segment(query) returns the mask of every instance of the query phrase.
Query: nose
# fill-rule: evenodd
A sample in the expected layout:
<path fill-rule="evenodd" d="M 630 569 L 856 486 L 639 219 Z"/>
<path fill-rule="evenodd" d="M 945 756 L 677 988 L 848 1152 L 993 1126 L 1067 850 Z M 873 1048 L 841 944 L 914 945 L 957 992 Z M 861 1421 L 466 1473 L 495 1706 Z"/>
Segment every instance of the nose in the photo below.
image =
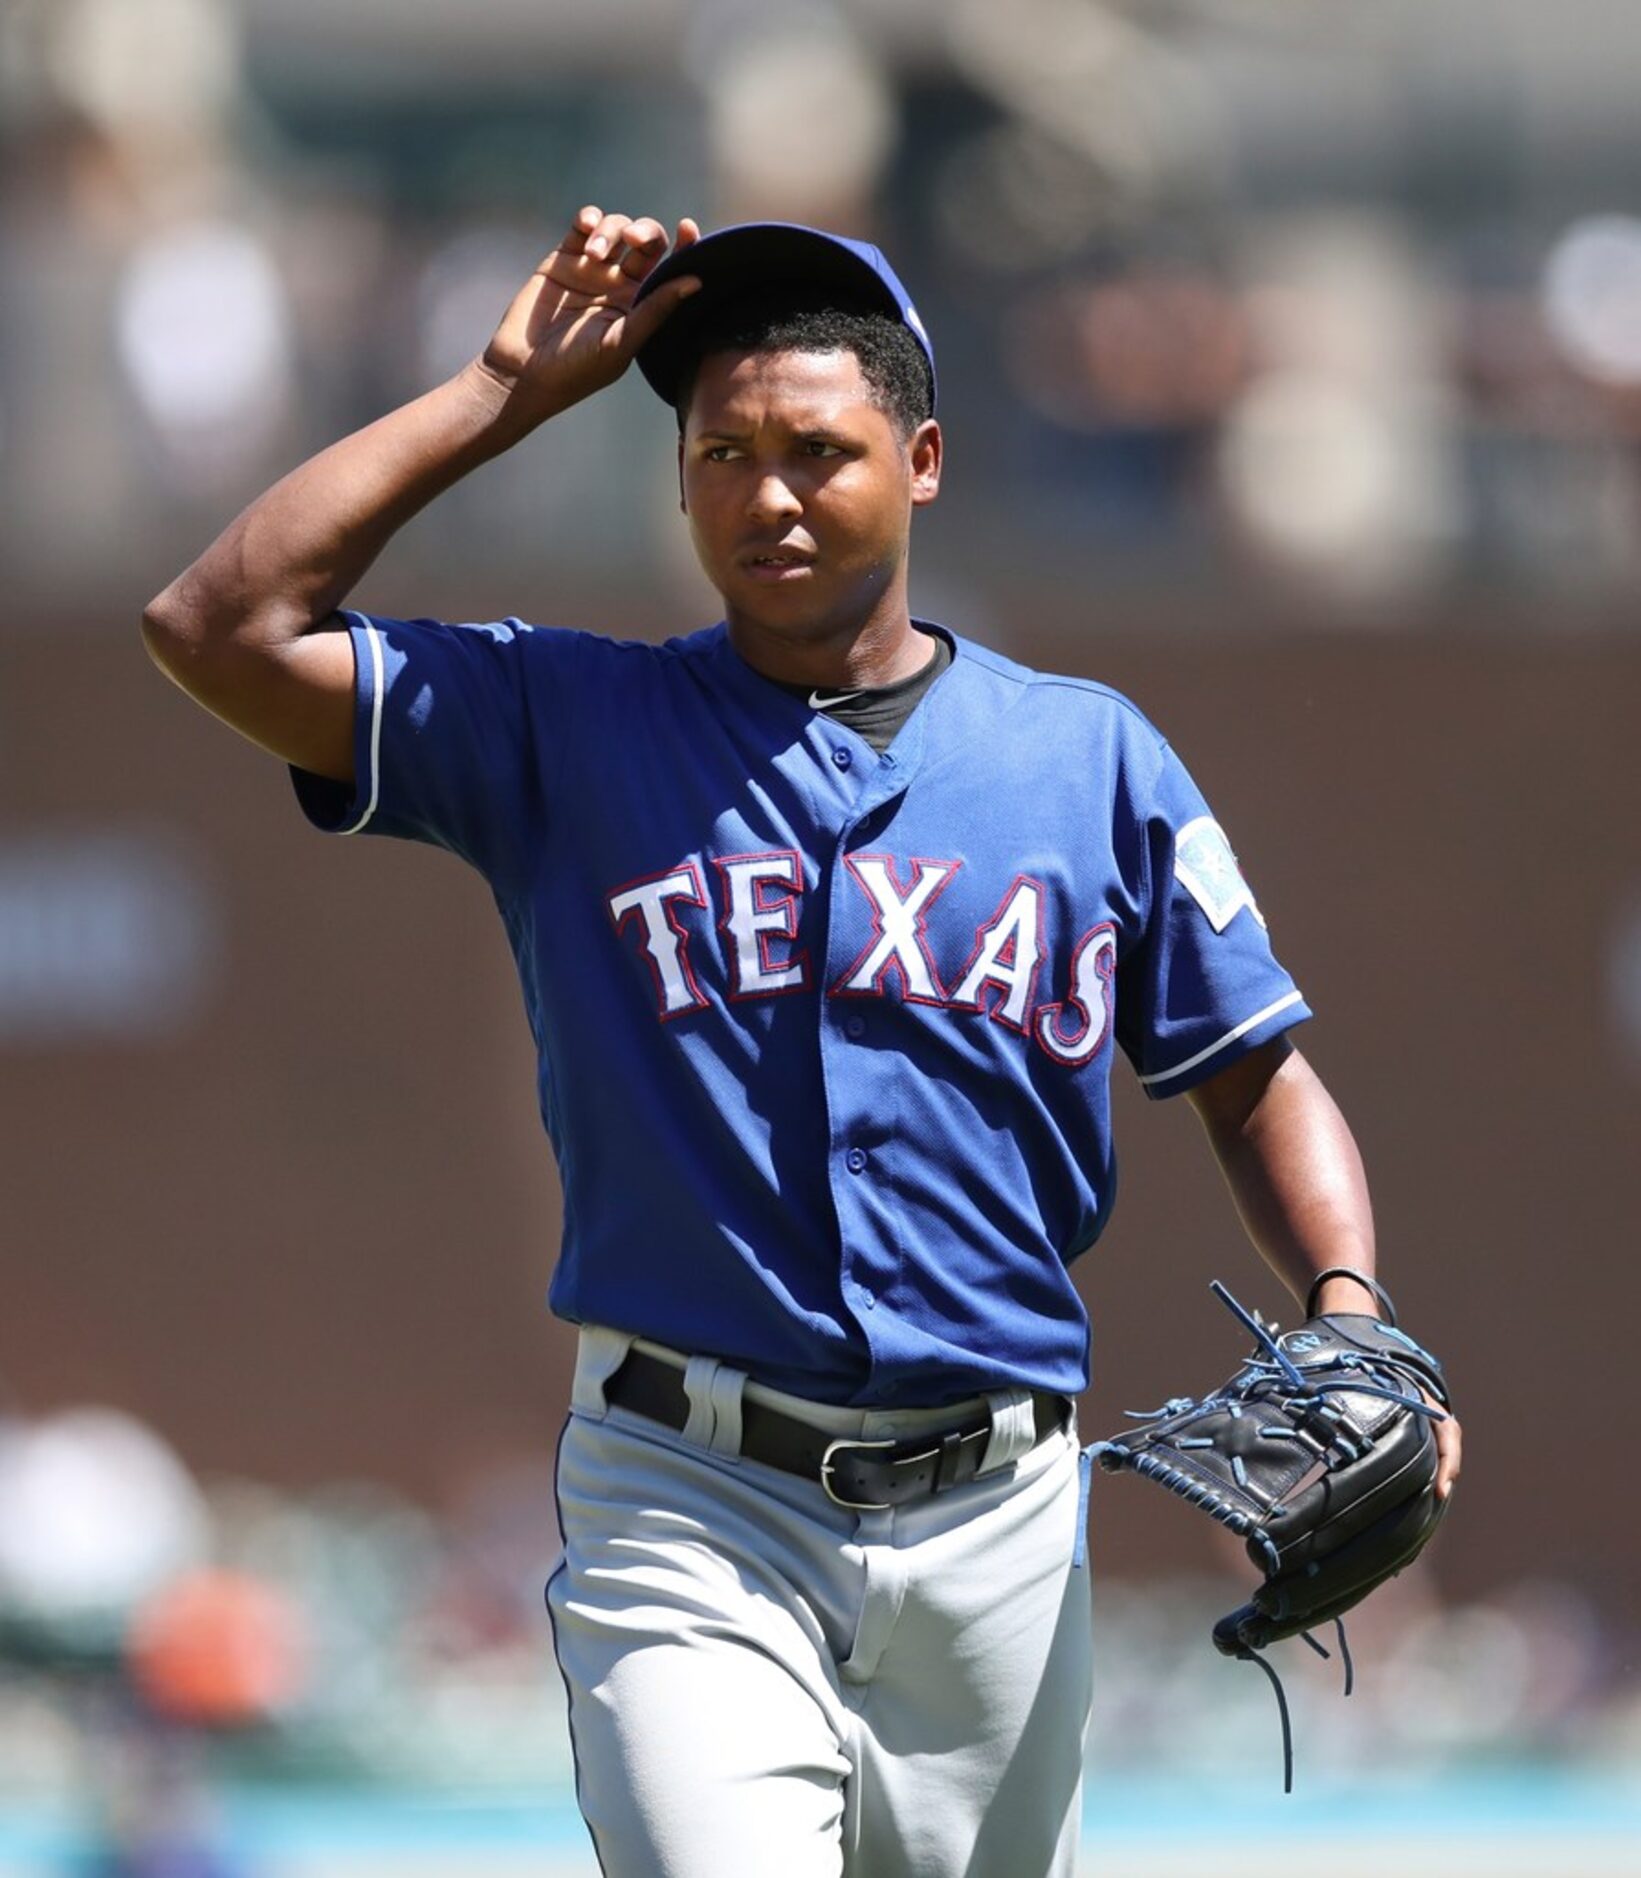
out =
<path fill-rule="evenodd" d="M 782 476 L 770 471 L 757 478 L 749 503 L 749 515 L 761 525 L 791 518 L 802 513 L 802 503 Z"/>

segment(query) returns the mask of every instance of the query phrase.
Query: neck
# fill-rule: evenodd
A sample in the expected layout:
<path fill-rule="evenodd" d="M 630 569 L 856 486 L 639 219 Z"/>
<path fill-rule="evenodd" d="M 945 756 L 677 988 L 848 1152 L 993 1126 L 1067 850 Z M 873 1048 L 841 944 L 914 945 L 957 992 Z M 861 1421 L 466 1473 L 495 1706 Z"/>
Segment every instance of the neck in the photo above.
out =
<path fill-rule="evenodd" d="M 890 685 L 921 670 L 930 657 L 930 641 L 910 620 L 904 577 L 897 577 L 864 618 L 810 623 L 801 628 L 773 625 L 730 609 L 726 617 L 730 640 L 739 656 L 756 671 L 780 683 L 829 690 L 864 689 Z"/>

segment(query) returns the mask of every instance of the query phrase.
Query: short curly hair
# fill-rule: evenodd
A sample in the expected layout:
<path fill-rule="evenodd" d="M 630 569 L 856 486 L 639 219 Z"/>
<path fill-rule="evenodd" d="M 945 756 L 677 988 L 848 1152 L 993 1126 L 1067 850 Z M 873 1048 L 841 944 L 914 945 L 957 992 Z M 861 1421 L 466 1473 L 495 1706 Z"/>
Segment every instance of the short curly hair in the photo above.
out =
<path fill-rule="evenodd" d="M 689 360 L 679 379 L 675 407 L 680 433 L 684 428 L 699 366 L 708 354 L 723 351 L 750 352 L 798 351 L 805 352 L 853 351 L 870 390 L 872 403 L 890 419 L 904 440 L 933 414 L 933 381 L 927 358 L 918 340 L 901 321 L 879 310 L 768 297 L 755 299 L 739 298 L 711 309 L 692 334 Z"/>

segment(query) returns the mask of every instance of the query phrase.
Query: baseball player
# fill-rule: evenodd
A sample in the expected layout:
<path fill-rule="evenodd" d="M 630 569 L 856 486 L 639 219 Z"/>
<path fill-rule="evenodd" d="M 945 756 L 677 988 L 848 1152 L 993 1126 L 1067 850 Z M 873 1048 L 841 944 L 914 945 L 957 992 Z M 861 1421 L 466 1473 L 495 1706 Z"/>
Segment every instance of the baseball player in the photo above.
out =
<path fill-rule="evenodd" d="M 1069 1401 L 1088 1381 L 1089 1330 L 1067 1268 L 1100 1234 L 1114 1197 L 1108 1078 L 1119 1045 L 1152 1096 L 1186 1095 L 1205 1126 L 1252 1240 L 1297 1297 L 1329 1265 L 1372 1271 L 1373 1231 L 1359 1158 L 1343 1119 L 1286 1034 L 1307 1015 L 1224 835 L 1171 747 L 1129 702 L 1093 682 L 1036 673 L 908 611 L 908 543 L 914 511 L 937 499 L 943 455 L 931 342 L 903 286 L 878 250 L 815 230 L 759 224 L 714 233 L 586 208 L 520 292 L 482 356 L 448 382 L 325 451 L 266 492 L 146 610 L 145 638 L 158 663 L 204 705 L 293 766 L 301 806 L 320 828 L 428 840 L 466 857 L 489 881 L 514 949 L 539 1056 L 540 1109 L 562 1173 L 566 1219 L 551 1304 L 582 1328 L 558 1475 L 564 1555 L 547 1588 L 586 1821 L 609 1878 L 1034 1877 L 1073 1870 L 1090 1680 L 1090 1605 L 1083 1546 L 1088 1481 Z M 633 360 L 677 415 L 680 504 L 724 619 L 656 646 L 512 620 L 466 627 L 344 610 L 344 601 L 398 527 L 455 480 L 619 377 Z M 1348 1274 L 1327 1281 L 1321 1308 L 1375 1308 Z M 1444 1427 L 1444 1490 L 1459 1465 L 1456 1423 Z"/>

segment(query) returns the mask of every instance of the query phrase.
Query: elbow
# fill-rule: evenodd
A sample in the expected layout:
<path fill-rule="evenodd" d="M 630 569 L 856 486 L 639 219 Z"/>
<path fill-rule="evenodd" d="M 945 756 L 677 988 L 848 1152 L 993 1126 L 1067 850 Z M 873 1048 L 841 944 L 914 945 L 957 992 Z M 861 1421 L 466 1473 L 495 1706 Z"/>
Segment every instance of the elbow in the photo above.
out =
<path fill-rule="evenodd" d="M 160 669 L 186 689 L 195 690 L 197 681 L 218 658 L 229 653 L 244 636 L 244 621 L 228 616 L 209 590 L 203 590 L 185 573 L 152 599 L 143 610 L 140 633 L 149 656 Z"/>
<path fill-rule="evenodd" d="M 187 612 L 178 605 L 173 586 L 156 596 L 143 610 L 140 629 L 143 643 L 148 655 L 161 670 L 174 677 L 189 661 L 190 651 L 197 648 L 197 634 L 191 631 Z"/>

